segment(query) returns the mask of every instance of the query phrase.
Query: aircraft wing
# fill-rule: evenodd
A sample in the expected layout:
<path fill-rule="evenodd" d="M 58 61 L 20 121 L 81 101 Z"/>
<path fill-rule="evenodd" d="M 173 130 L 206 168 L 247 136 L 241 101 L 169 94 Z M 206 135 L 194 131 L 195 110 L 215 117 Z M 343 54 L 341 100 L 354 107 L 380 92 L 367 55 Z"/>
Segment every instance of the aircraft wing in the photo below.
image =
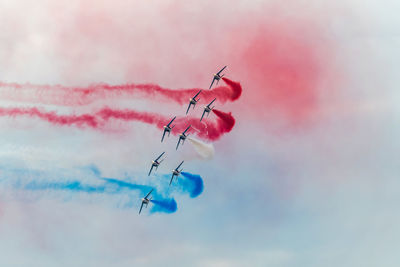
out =
<path fill-rule="evenodd" d="M 161 153 L 160 156 L 154 161 L 157 161 L 163 156 L 165 152 Z"/>
<path fill-rule="evenodd" d="M 162 136 L 161 142 L 163 142 L 163 140 L 165 136 L 166 131 L 165 128 Z"/>
<path fill-rule="evenodd" d="M 207 106 L 210 107 L 216 99 L 215 97 Z"/>
<path fill-rule="evenodd" d="M 184 162 L 183 160 L 176 169 L 179 169 L 180 167 Z"/>
<path fill-rule="evenodd" d="M 167 125 L 167 126 L 171 126 L 169 125 L 176 119 L 176 115 Z"/>
<path fill-rule="evenodd" d="M 217 74 L 218 75 L 228 66 L 224 66 Z"/>
<path fill-rule="evenodd" d="M 152 165 L 148 175 L 149 177 L 151 173 L 153 168 L 153 165 Z"/>
<path fill-rule="evenodd" d="M 188 131 L 191 126 L 190 124 L 183 133 L 184 134 Z"/>
<path fill-rule="evenodd" d="M 173 173 L 169 184 L 170 186 L 172 182 L 174 177 L 174 175 Z"/>
<path fill-rule="evenodd" d="M 190 102 L 187 109 L 186 114 L 187 114 L 191 106 L 191 102 Z"/>
<path fill-rule="evenodd" d="M 142 200 L 141 206 L 139 211 L 139 215 L 140 214 L 144 204 L 144 202 Z"/>
<path fill-rule="evenodd" d="M 215 78 L 213 78 L 212 82 L 209 88 L 210 90 L 215 80 Z"/>
<path fill-rule="evenodd" d="M 200 121 L 202 121 L 203 118 L 206 111 L 205 108 L 201 117 Z"/>
<path fill-rule="evenodd" d="M 145 199 L 147 199 L 150 194 L 151 194 L 154 189 L 150 189 L 152 190 L 145 196 Z"/>
<path fill-rule="evenodd" d="M 198 90 L 200 91 L 192 98 L 194 99 L 200 94 L 202 90 Z"/>

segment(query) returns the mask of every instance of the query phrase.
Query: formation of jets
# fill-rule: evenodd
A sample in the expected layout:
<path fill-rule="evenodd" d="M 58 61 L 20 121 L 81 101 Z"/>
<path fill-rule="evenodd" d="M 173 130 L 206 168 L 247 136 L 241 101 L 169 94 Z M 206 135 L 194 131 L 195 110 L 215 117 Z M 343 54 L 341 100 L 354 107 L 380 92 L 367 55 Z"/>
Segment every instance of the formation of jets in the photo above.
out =
<path fill-rule="evenodd" d="M 175 115 L 163 128 L 163 132 L 161 140 L 162 143 L 164 139 L 167 132 L 169 137 L 171 132 L 175 125 L 171 125 L 177 117 Z M 154 168 L 157 170 L 162 161 L 166 158 L 161 159 L 166 152 L 162 152 L 156 159 L 151 162 L 151 167 L 148 176 L 150 176 Z M 201 98 L 197 98 L 202 91 L 203 90 L 199 90 L 193 97 L 189 99 L 189 103 L 186 113 L 187 115 L 192 105 L 194 110 L 194 108 L 200 99 Z M 189 135 L 188 132 L 192 125 L 189 125 L 179 136 L 178 142 L 176 147 L 176 151 L 177 150 L 182 140 L 182 146 L 184 142 Z M 172 176 L 169 185 L 171 185 L 175 177 L 177 179 L 183 170 L 184 168 L 180 169 L 184 161 L 182 161 L 176 168 L 172 170 Z M 145 197 L 141 199 L 142 203 L 139 211 L 139 215 L 141 213 L 143 206 L 147 207 L 152 198 L 150 196 L 153 191 L 153 188 Z M 225 74 L 221 74 L 227 66 L 224 66 L 220 71 L 213 75 L 213 79 L 209 89 L 213 86 L 215 80 L 217 85 L 219 81 Z M 215 97 L 208 105 L 204 106 L 204 109 L 200 121 L 202 121 L 205 114 L 207 113 L 207 117 L 214 107 L 212 104 L 216 101 Z"/>

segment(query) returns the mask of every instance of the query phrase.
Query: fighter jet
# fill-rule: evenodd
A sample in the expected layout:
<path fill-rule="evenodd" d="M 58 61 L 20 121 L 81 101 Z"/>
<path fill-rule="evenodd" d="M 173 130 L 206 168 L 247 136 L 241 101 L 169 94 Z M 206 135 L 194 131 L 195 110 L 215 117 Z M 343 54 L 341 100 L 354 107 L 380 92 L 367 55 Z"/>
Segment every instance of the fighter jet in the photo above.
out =
<path fill-rule="evenodd" d="M 182 144 L 183 146 L 184 142 L 188 136 L 188 133 L 186 136 L 186 133 L 189 129 L 191 126 L 190 124 L 183 133 L 179 135 L 179 139 L 177 144 L 176 149 L 177 150 L 182 139 Z"/>
<path fill-rule="evenodd" d="M 172 127 L 173 129 L 175 125 L 171 127 L 172 122 L 176 119 L 176 115 L 168 124 L 164 126 L 164 129 L 161 141 L 162 143 L 165 136 L 166 132 L 168 132 L 168 138 L 170 134 L 170 133 L 172 129 Z"/>
<path fill-rule="evenodd" d="M 204 110 L 202 115 L 200 121 L 202 121 L 204 114 L 207 113 L 207 118 L 210 112 L 214 107 L 211 107 L 212 103 L 217 99 L 215 98 L 206 106 L 204 106 Z"/>
<path fill-rule="evenodd" d="M 213 75 L 213 79 L 209 89 L 211 89 L 212 86 L 215 80 L 216 81 L 218 82 L 216 83 L 217 85 L 219 81 L 224 75 L 224 73 L 221 77 L 220 73 L 221 75 L 221 72 L 228 66 L 224 66 L 219 72 Z"/>
<path fill-rule="evenodd" d="M 159 157 L 152 161 L 152 162 L 151 168 L 148 175 L 149 177 L 151 173 L 154 166 L 157 170 L 158 168 L 158 167 L 163 160 L 159 161 L 158 160 L 166 153 L 164 152 L 160 154 Z"/>
<path fill-rule="evenodd" d="M 152 193 L 153 189 L 145 196 L 145 197 L 141 199 L 142 201 L 141 206 L 139 212 L 140 215 L 142 209 L 145 204 L 147 209 L 148 204 L 152 198 L 148 199 L 150 198 L 148 198 L 151 193 Z"/>
<path fill-rule="evenodd" d="M 187 109 L 186 114 L 187 114 L 191 106 L 192 104 L 193 106 L 193 110 L 195 106 L 199 100 L 200 99 L 196 99 L 196 98 L 200 93 L 202 90 L 200 90 L 194 97 L 189 99 L 190 103 L 189 101 L 189 105 Z"/>
<path fill-rule="evenodd" d="M 184 169 L 179 170 L 180 166 L 185 162 L 183 160 L 178 166 L 178 167 L 173 170 L 172 171 L 172 176 L 170 182 L 171 183 L 169 184 L 170 186 L 175 176 L 178 177 L 183 170 Z"/>

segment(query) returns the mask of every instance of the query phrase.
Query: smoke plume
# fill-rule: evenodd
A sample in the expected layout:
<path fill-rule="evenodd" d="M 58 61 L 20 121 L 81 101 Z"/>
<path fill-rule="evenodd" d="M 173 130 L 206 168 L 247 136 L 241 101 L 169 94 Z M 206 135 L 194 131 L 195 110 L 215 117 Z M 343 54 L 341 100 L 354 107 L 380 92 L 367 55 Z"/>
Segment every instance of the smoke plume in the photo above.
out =
<path fill-rule="evenodd" d="M 175 200 L 175 199 L 172 198 L 170 199 L 156 200 L 154 199 L 150 201 L 155 204 L 152 208 L 150 212 L 152 213 L 157 212 L 174 213 L 177 209 L 177 204 Z"/>
<path fill-rule="evenodd" d="M 186 179 L 181 179 L 180 181 L 185 189 L 190 189 L 190 197 L 193 198 L 194 198 L 200 195 L 203 191 L 204 185 L 203 186 L 203 181 L 200 175 L 194 174 L 192 174 L 188 172 L 183 172 L 180 174 Z"/>
<path fill-rule="evenodd" d="M 76 114 L 64 115 L 60 115 L 53 111 L 47 111 L 33 107 L 34 108 L 0 108 L 0 116 L 13 117 L 11 118 L 22 117 L 31 117 L 40 119 L 52 124 L 62 126 L 71 126 L 84 127 L 84 126 L 96 129 L 102 129 L 110 119 L 128 121 L 139 121 L 148 124 L 152 124 L 163 130 L 163 126 L 169 122 L 170 118 L 157 114 L 126 109 L 120 110 L 108 108 L 104 108 L 97 112 L 77 115 Z M 212 121 L 208 120 L 202 122 L 197 118 L 180 117 L 175 120 L 176 126 L 172 132 L 173 135 L 179 135 L 189 124 L 196 132 L 197 136 L 210 140 L 216 140 L 226 133 L 230 132 L 235 124 L 235 120 L 231 114 L 214 109 L 212 110 L 217 116 L 217 121 Z"/>
<path fill-rule="evenodd" d="M 212 144 L 208 144 L 201 141 L 197 139 L 190 137 L 188 137 L 188 139 L 195 149 L 198 154 L 204 159 L 212 159 L 214 156 L 215 152 L 214 147 Z"/>
<path fill-rule="evenodd" d="M 0 82 L 0 95 L 1 99 L 5 100 L 23 102 L 69 106 L 77 106 L 90 104 L 100 100 L 121 98 L 125 99 L 130 98 L 149 97 L 153 100 L 159 98 L 161 102 L 164 100 L 173 101 L 181 105 L 186 103 L 188 99 L 197 93 L 202 88 L 184 89 L 174 89 L 164 88 L 155 84 L 134 84 L 112 85 L 103 83 L 95 84 L 85 87 L 67 87 L 59 85 L 40 85 L 26 84 L 8 83 Z M 209 101 L 216 97 L 220 103 L 224 103 L 237 100 L 240 96 L 242 91 L 241 85 L 226 78 L 222 78 L 228 86 L 223 86 L 217 87 L 211 90 L 203 90 L 201 94 L 204 101 Z"/>

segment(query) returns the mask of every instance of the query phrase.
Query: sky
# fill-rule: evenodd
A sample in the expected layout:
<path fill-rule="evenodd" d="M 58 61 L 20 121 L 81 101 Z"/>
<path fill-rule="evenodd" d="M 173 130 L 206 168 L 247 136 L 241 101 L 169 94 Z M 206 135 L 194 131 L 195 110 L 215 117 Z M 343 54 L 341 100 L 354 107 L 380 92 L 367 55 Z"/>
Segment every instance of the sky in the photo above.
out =
<path fill-rule="evenodd" d="M 0 0 L 0 154 L 0 266 L 219 266 L 352 266 L 399 266 L 400 217 L 397 212 L 400 167 L 399 160 L 400 109 L 397 104 L 399 100 L 400 34 L 399 2 L 394 0 L 284 1 L 260 0 L 247 1 L 105 0 L 14 1 Z M 176 115 L 176 128 L 161 144 L 162 126 Z M 192 123 L 189 139 L 176 151 L 177 135 Z M 209 91 L 212 75 L 226 65 L 224 80 Z M 138 215 L 141 199 L 154 187 L 153 202 Z M 166 155 L 158 170 L 148 176 L 152 161 L 164 150 Z M 203 107 L 215 97 L 215 111 L 200 122 Z M 199 104 L 185 115 L 189 98 L 201 89 Z M 169 186 L 171 171 L 183 160 L 184 172 Z"/>

